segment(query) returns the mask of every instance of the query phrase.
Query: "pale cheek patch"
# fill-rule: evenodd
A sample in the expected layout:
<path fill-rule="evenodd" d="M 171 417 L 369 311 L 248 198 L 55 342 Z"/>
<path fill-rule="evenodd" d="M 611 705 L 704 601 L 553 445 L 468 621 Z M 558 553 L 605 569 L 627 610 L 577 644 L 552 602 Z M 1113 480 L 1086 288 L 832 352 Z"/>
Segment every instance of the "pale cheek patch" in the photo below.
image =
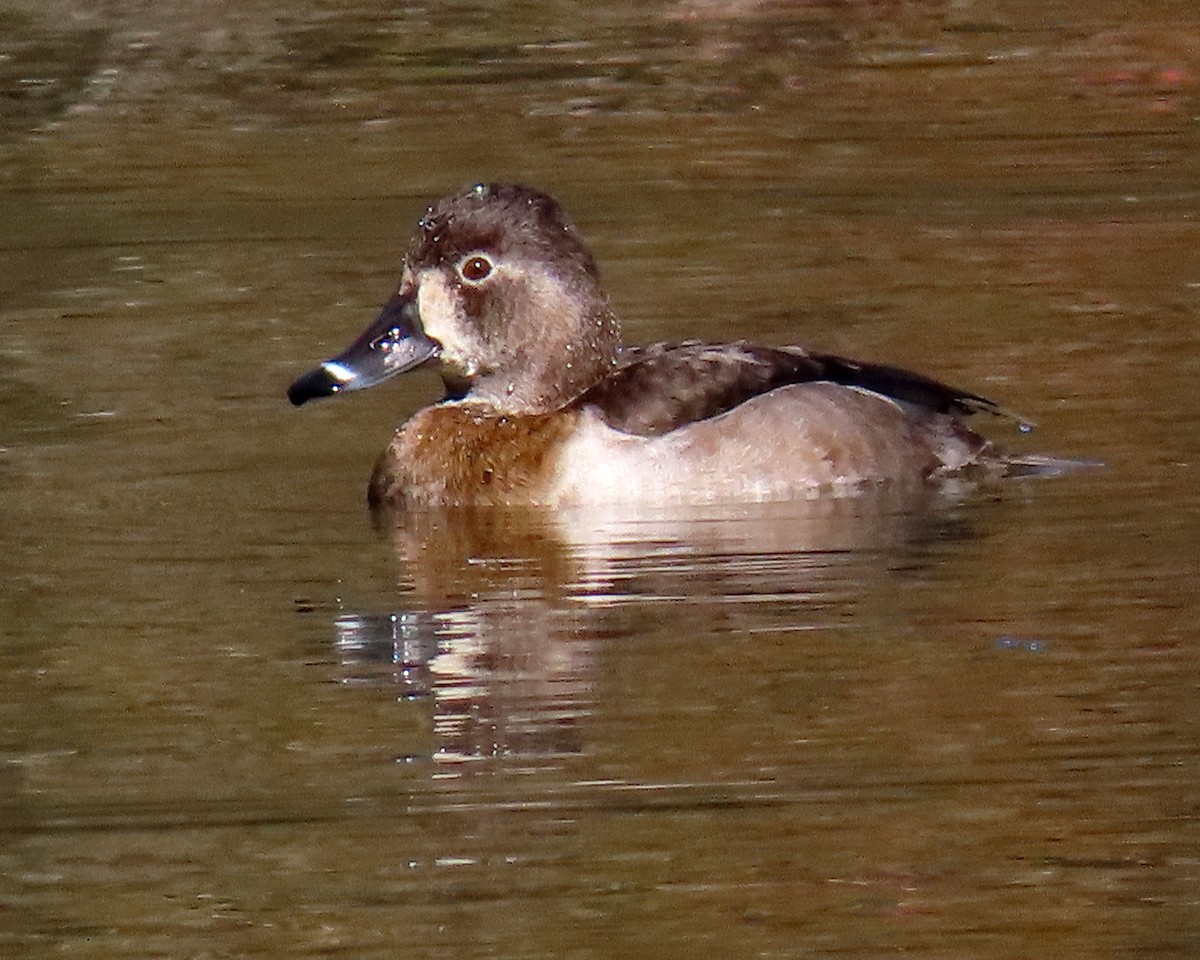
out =
<path fill-rule="evenodd" d="M 441 358 L 443 362 L 461 368 L 466 374 L 473 374 L 475 365 L 482 351 L 483 346 L 462 313 L 460 300 L 447 280 L 440 272 L 431 270 L 423 273 L 418 279 L 418 308 L 424 333 L 442 346 Z"/>
<path fill-rule="evenodd" d="M 457 339 L 456 335 L 461 324 L 461 319 L 458 315 L 458 304 L 448 283 L 440 273 L 433 271 L 426 271 L 418 280 L 418 309 L 422 326 L 426 335 L 441 342 L 445 347 L 449 347 L 451 342 Z"/>

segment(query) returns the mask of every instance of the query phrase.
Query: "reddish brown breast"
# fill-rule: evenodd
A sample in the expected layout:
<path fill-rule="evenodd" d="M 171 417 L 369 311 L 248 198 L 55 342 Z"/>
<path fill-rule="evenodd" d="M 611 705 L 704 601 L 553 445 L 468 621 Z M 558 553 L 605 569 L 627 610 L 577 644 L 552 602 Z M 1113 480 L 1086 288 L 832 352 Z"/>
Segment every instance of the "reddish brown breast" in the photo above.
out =
<path fill-rule="evenodd" d="M 573 410 L 539 414 L 502 415 L 468 403 L 450 403 L 423 409 L 400 428 L 377 462 L 367 495 L 372 505 L 493 505 L 538 503 L 551 488 L 556 450 L 575 427 L 579 415 Z"/>

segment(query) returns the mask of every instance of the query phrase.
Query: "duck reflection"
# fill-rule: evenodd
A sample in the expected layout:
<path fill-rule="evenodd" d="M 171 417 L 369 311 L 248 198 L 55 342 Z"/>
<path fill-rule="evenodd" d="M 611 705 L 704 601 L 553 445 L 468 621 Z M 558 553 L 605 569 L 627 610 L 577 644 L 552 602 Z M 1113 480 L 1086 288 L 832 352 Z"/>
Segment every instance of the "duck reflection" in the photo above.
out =
<path fill-rule="evenodd" d="M 394 683 L 405 699 L 430 701 L 433 713 L 435 779 L 542 771 L 559 766 L 585 749 L 585 724 L 595 702 L 595 665 L 604 645 L 645 630 L 679 630 L 681 636 L 709 631 L 812 629 L 844 615 L 844 605 L 856 603 L 873 580 L 923 563 L 929 543 L 970 536 L 956 490 L 924 487 L 871 496 L 780 504 L 548 512 L 532 508 L 464 508 L 378 515 L 379 526 L 394 545 L 402 607 L 385 615 L 345 615 L 337 621 L 337 642 L 346 681 Z"/>
<path fill-rule="evenodd" d="M 399 585 L 407 606 L 403 610 L 380 616 L 344 616 L 338 620 L 338 643 L 348 677 L 362 679 L 384 667 L 405 698 L 433 701 L 436 777 L 456 777 L 501 765 L 511 772 L 526 764 L 538 769 L 581 750 L 577 728 L 591 701 L 589 676 L 594 644 L 601 630 L 572 593 L 575 567 L 563 545 L 535 512 L 479 509 L 422 512 L 404 518 L 379 516 L 381 527 L 393 539 L 399 567 Z"/>

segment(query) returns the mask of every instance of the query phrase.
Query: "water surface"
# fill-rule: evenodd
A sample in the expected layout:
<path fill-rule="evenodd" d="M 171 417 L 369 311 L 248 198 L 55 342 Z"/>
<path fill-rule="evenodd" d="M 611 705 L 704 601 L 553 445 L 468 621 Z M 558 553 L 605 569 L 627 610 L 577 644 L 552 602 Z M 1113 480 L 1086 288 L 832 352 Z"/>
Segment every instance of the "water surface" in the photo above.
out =
<path fill-rule="evenodd" d="M 55 0 L 0 8 L 0 223 L 0 505 L 0 946 L 17 957 L 269 956 L 727 957 L 1193 956 L 1200 935 L 1197 663 L 1198 313 L 1197 18 L 1189 3 L 1095 4 L 590 4 L 329 4 L 87 5 Z M 793 342 L 917 368 L 997 399 L 1040 424 L 1027 438 L 1001 422 L 985 425 L 1000 443 L 1107 461 L 1104 471 L 937 494 L 922 502 L 838 502 L 693 512 L 428 514 L 397 530 L 375 530 L 363 502 L 370 465 L 397 421 L 438 394 L 431 374 L 297 412 L 282 397 L 290 378 L 353 337 L 388 294 L 415 221 L 430 198 L 483 177 L 524 180 L 555 192 L 593 243 L 630 341 L 686 337 Z"/>

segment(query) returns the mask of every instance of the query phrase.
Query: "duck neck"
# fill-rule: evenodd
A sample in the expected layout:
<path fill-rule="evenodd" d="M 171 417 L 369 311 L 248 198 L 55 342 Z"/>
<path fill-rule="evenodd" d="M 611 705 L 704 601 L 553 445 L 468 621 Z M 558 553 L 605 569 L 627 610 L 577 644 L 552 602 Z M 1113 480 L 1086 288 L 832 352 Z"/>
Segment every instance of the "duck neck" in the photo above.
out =
<path fill-rule="evenodd" d="M 544 413 L 559 409 L 574 400 L 610 374 L 615 366 L 620 346 L 620 328 L 616 317 L 606 304 L 583 324 L 584 336 L 552 336 L 523 350 L 500 370 L 479 375 L 473 379 L 464 399 L 489 405 L 501 412 Z"/>

